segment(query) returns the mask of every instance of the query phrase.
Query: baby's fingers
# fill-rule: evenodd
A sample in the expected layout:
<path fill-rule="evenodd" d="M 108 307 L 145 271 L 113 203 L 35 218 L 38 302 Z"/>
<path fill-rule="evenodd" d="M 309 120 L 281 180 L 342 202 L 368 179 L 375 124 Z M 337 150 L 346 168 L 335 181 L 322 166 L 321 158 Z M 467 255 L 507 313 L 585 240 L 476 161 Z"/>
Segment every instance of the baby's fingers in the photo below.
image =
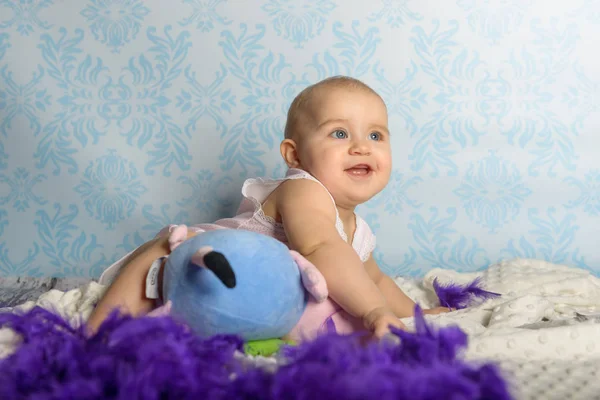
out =
<path fill-rule="evenodd" d="M 433 315 L 451 312 L 456 310 L 454 308 L 440 307 L 435 307 L 437 308 L 428 309 L 423 311 L 425 315 L 426 314 Z"/>
<path fill-rule="evenodd" d="M 398 319 L 386 319 L 382 321 L 377 323 L 376 323 L 375 327 L 374 336 L 380 339 L 387 335 L 391 333 L 390 328 L 392 326 L 399 329 L 406 329 L 405 325 Z"/>
<path fill-rule="evenodd" d="M 378 324 L 375 329 L 374 333 L 373 334 L 377 339 L 381 339 L 387 335 L 391 333 L 389 328 L 389 324 Z"/>
<path fill-rule="evenodd" d="M 389 325 L 396 327 L 394 328 L 402 329 L 402 330 L 406 329 L 406 327 L 404 323 L 403 323 L 399 320 L 395 320 Z"/>

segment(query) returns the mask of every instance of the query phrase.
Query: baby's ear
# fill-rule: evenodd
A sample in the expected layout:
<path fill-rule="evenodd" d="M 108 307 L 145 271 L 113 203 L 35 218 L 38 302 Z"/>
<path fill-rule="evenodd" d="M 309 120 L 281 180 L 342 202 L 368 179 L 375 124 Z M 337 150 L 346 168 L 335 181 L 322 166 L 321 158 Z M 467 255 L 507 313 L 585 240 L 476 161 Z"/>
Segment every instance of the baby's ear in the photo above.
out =
<path fill-rule="evenodd" d="M 290 254 L 298 266 L 305 289 L 314 297 L 317 302 L 321 302 L 327 299 L 328 293 L 327 285 L 324 277 L 320 271 L 316 268 L 317 267 L 299 253 L 293 250 L 290 250 Z"/>
<path fill-rule="evenodd" d="M 169 235 L 169 239 L 168 239 L 171 252 L 176 248 L 183 242 L 187 239 L 188 229 L 186 225 L 178 225 L 171 228 Z"/>
<path fill-rule="evenodd" d="M 300 161 L 298 157 L 297 148 L 296 142 L 291 139 L 284 139 L 280 145 L 280 152 L 285 162 L 289 168 L 296 168 L 300 166 Z"/>

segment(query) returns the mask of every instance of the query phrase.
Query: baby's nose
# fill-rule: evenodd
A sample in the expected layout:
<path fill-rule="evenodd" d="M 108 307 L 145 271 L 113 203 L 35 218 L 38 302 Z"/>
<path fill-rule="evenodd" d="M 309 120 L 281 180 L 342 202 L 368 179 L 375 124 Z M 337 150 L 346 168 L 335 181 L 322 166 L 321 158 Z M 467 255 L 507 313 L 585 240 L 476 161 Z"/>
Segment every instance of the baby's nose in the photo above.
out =
<path fill-rule="evenodd" d="M 360 155 L 368 154 L 371 152 L 371 148 L 368 142 L 366 141 L 354 141 L 351 146 L 350 149 L 350 153 L 353 154 L 362 154 Z"/>

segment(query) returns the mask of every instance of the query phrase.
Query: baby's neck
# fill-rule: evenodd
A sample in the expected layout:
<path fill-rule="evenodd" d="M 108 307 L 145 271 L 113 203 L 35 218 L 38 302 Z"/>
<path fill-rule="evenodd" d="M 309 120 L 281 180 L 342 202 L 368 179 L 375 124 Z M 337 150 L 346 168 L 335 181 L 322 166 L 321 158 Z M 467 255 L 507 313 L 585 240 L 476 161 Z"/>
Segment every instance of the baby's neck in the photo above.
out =
<path fill-rule="evenodd" d="M 337 205 L 339 206 L 336 206 L 338 210 L 339 217 L 345 226 L 350 226 L 354 223 L 355 219 L 355 208 L 353 207 L 347 208 L 349 207 L 344 207 Z"/>

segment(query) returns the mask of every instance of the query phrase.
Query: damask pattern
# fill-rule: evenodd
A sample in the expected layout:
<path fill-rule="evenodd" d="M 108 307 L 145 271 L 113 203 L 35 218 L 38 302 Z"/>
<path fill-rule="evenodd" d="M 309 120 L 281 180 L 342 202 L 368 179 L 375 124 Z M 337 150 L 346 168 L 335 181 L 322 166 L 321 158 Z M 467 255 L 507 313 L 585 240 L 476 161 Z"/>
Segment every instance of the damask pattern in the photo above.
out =
<path fill-rule="evenodd" d="M 41 19 L 38 14 L 42 9 L 47 8 L 53 4 L 53 0 L 20 0 L 16 1 L 10 0 L 1 0 L 0 5 L 4 7 L 3 16 L 11 16 L 0 23 L 0 29 L 13 28 L 21 35 L 26 36 L 33 33 L 36 29 L 49 29 L 53 25 Z"/>
<path fill-rule="evenodd" d="M 257 176 L 280 177 L 286 172 L 278 151 L 289 104 L 302 88 L 328 76 L 345 73 L 363 80 L 381 94 L 389 110 L 395 166 L 388 188 L 358 210 L 379 237 L 375 257 L 387 274 L 419 276 L 434 266 L 472 272 L 503 258 L 530 257 L 582 267 L 600 274 L 600 258 L 595 243 L 600 231 L 600 164 L 594 152 L 600 120 L 600 75 L 596 39 L 600 33 L 600 1 L 541 2 L 534 0 L 451 0 L 440 7 L 436 0 L 261 0 L 257 2 L 235 2 L 228 0 L 84 0 L 0 0 L 0 276 L 97 277 L 111 262 L 155 235 L 165 224 L 208 222 L 235 212 L 244 178 Z"/>
<path fill-rule="evenodd" d="M 119 52 L 121 47 L 135 39 L 140 30 L 141 25 L 145 17 L 150 11 L 141 0 L 92 0 L 85 9 L 81 10 L 81 15 L 85 17 L 90 24 L 89 29 L 96 39 L 101 43 L 110 47 L 113 52 Z"/>

